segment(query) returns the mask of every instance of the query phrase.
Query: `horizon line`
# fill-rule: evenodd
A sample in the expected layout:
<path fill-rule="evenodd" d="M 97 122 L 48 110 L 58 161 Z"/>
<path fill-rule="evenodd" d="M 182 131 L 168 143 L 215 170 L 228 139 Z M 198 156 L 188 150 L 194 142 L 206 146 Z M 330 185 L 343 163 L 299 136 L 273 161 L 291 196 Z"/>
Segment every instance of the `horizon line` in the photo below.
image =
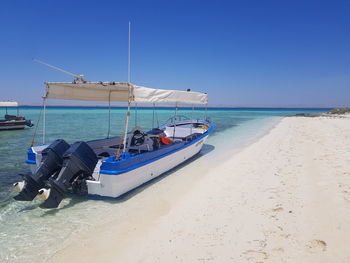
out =
<path fill-rule="evenodd" d="M 254 105 L 250 106 L 228 105 L 208 105 L 207 108 L 222 108 L 235 109 L 239 108 L 243 109 L 247 108 L 266 109 L 329 109 L 340 108 L 344 108 L 347 106 L 304 106 L 300 105 L 292 106 L 258 106 Z M 71 104 L 69 105 L 55 104 L 53 105 L 46 105 L 46 107 L 78 107 L 84 108 L 88 107 L 101 108 L 107 108 L 110 106 L 106 105 L 77 105 Z M 17 106 L 19 107 L 42 107 L 42 105 L 40 104 L 24 104 L 22 105 Z M 158 108 L 174 108 L 174 106 L 160 105 L 159 105 L 155 107 Z M 125 108 L 128 106 L 118 105 L 114 105 L 110 107 L 113 108 Z M 140 106 L 139 104 L 138 108 L 152 108 L 154 107 L 150 105 Z M 205 104 L 200 106 L 193 107 L 196 108 L 206 108 Z M 192 106 L 179 106 L 179 108 L 192 108 Z"/>

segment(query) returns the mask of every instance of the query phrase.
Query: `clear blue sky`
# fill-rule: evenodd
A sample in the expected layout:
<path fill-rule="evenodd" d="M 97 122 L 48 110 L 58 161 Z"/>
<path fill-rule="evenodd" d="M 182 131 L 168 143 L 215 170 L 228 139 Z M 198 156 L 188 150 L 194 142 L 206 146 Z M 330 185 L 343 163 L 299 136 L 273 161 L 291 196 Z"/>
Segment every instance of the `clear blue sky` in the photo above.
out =
<path fill-rule="evenodd" d="M 127 35 L 128 21 L 132 22 L 132 83 L 154 88 L 177 89 L 190 89 L 209 93 L 210 105 L 258 106 L 350 106 L 350 1 L 267 0 L 215 1 L 124 1 L 22 0 L 1 0 L 0 5 L 0 100 L 14 99 L 23 104 L 40 104 L 44 88 L 43 81 L 71 81 L 71 77 L 32 62 L 33 56 L 77 74 L 85 74 L 87 81 L 127 81 Z"/>

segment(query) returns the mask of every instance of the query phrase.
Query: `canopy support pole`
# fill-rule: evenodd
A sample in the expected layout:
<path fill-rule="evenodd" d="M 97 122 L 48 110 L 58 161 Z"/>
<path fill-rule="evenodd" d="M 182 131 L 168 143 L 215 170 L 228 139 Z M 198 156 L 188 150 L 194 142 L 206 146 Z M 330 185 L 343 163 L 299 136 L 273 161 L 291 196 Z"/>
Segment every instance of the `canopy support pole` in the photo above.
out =
<path fill-rule="evenodd" d="M 135 101 L 135 127 L 138 126 L 138 105 Z"/>
<path fill-rule="evenodd" d="M 124 146 L 123 151 L 125 154 L 126 148 L 126 144 L 127 136 L 128 128 L 130 113 L 130 101 L 129 99 L 127 113 L 126 115 L 125 126 L 124 134 L 123 143 Z"/>
<path fill-rule="evenodd" d="M 155 103 L 153 103 L 154 105 L 155 112 L 157 124 L 157 128 L 159 128 L 159 122 L 158 113 L 155 108 Z"/>
<path fill-rule="evenodd" d="M 208 103 L 207 102 L 205 109 L 205 119 L 206 121 L 208 117 L 207 114 Z"/>
<path fill-rule="evenodd" d="M 45 144 L 46 128 L 46 99 L 44 96 L 43 101 L 43 112 L 44 110 L 43 115 L 43 144 Z"/>
<path fill-rule="evenodd" d="M 110 132 L 111 118 L 111 99 L 110 101 L 111 94 L 111 90 L 109 93 L 109 99 L 108 103 L 109 101 L 108 107 L 109 105 L 109 112 L 108 116 L 109 114 L 108 121 L 108 131 L 107 138 L 111 137 L 110 136 Z"/>
<path fill-rule="evenodd" d="M 173 124 L 174 123 L 173 137 L 173 141 L 174 140 L 176 128 L 176 119 L 178 108 L 178 104 L 176 101 L 175 113 L 174 120 Z"/>
<path fill-rule="evenodd" d="M 193 121 L 194 111 L 194 106 L 192 103 L 192 107 L 191 118 Z M 190 134 L 192 135 L 192 130 L 193 124 L 192 122 L 190 130 Z"/>
<path fill-rule="evenodd" d="M 155 118 L 155 103 L 153 103 L 153 107 L 152 120 L 152 129 L 155 128 L 154 122 Z"/>

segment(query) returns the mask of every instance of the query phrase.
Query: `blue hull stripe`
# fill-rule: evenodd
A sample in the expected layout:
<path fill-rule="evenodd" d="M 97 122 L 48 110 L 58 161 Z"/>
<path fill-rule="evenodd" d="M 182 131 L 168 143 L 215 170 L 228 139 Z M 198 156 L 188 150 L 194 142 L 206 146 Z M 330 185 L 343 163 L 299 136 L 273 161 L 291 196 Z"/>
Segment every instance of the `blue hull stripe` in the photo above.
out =
<path fill-rule="evenodd" d="M 213 130 L 214 129 L 214 125 L 210 125 L 209 129 L 199 137 L 195 139 L 189 143 L 179 148 L 162 155 L 159 156 L 153 159 L 134 165 L 122 170 L 112 170 L 102 169 L 100 170 L 100 174 L 116 175 L 124 173 L 135 169 L 165 157 L 174 153 L 180 151 L 193 144 L 204 138 L 210 134 Z"/>

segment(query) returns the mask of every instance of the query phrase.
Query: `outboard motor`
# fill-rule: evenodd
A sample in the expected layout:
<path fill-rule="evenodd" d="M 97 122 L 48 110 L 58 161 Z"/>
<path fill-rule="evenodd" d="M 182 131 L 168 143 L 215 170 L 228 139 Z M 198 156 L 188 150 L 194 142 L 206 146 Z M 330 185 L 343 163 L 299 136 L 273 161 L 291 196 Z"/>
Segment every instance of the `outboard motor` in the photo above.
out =
<path fill-rule="evenodd" d="M 25 123 L 25 125 L 29 127 L 33 127 L 34 125 L 31 120 L 26 120 Z"/>
<path fill-rule="evenodd" d="M 42 159 L 41 163 L 39 167 L 34 174 L 29 173 L 24 175 L 24 181 L 15 183 L 14 186 L 14 190 L 20 193 L 13 198 L 20 201 L 29 201 L 33 200 L 38 193 L 38 190 L 45 186 L 45 181 L 50 177 L 61 169 L 63 161 L 63 155 L 69 147 L 69 144 L 63 140 L 56 140 L 46 148 L 42 152 Z"/>
<path fill-rule="evenodd" d="M 78 177 L 80 181 L 83 178 L 87 178 L 91 176 L 98 161 L 97 156 L 91 148 L 86 142 L 76 142 L 64 153 L 63 160 L 63 166 L 56 179 L 51 177 L 48 182 L 49 189 L 44 188 L 39 190 L 39 198 L 45 201 L 39 206 L 42 208 L 56 208 L 60 203 L 68 190 L 72 185 Z"/>

